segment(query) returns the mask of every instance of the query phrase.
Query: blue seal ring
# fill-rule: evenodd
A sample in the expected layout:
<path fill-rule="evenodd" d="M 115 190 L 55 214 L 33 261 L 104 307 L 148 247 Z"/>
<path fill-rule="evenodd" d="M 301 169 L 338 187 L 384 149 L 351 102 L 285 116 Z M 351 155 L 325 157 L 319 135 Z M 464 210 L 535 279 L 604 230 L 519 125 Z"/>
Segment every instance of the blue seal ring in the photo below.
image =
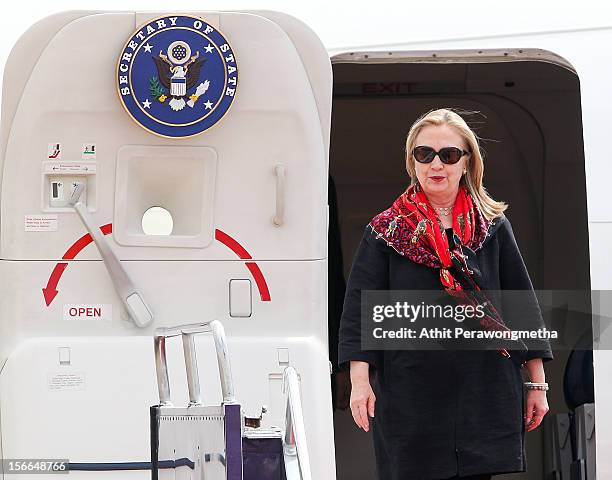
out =
<path fill-rule="evenodd" d="M 234 100 L 237 91 L 238 77 L 238 68 L 233 50 L 223 35 L 214 27 L 200 17 L 181 15 L 169 15 L 152 20 L 140 27 L 128 40 L 119 57 L 116 74 L 117 88 L 120 100 L 128 113 L 141 127 L 157 135 L 170 138 L 184 138 L 200 134 L 213 126 L 225 116 Z"/>

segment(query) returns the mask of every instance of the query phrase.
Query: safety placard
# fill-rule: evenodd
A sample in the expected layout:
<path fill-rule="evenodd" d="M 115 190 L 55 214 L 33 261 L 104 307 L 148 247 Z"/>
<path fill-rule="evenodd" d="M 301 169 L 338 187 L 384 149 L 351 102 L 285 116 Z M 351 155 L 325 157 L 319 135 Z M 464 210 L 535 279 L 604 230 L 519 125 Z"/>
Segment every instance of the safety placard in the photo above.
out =
<path fill-rule="evenodd" d="M 47 158 L 50 159 L 60 159 L 63 149 L 61 143 L 48 143 L 48 151 Z"/>
<path fill-rule="evenodd" d="M 59 372 L 57 373 L 49 373 L 47 377 L 48 389 L 52 391 L 81 391 L 85 390 L 85 374 L 82 372 Z"/>
<path fill-rule="evenodd" d="M 26 232 L 58 231 L 58 215 L 26 215 L 24 221 L 24 227 Z"/>
<path fill-rule="evenodd" d="M 84 143 L 82 148 L 81 155 L 82 159 L 87 159 L 92 160 L 96 159 L 97 152 L 96 149 L 96 144 L 94 143 Z"/>
<path fill-rule="evenodd" d="M 64 304 L 63 309 L 63 316 L 64 320 L 75 321 L 108 321 L 112 320 L 112 304 Z"/>
<path fill-rule="evenodd" d="M 43 162 L 43 173 L 48 174 L 73 174 L 84 175 L 95 174 L 97 165 L 95 162 Z M 95 157 L 91 157 L 93 160 Z"/>

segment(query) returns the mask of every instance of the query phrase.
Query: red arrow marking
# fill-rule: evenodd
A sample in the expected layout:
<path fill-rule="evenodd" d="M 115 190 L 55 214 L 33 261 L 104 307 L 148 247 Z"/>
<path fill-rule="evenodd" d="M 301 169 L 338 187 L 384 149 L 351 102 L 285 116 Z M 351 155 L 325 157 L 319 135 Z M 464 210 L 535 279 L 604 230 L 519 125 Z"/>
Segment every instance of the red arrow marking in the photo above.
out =
<path fill-rule="evenodd" d="M 46 305 L 49 306 L 52 302 L 58 293 L 57 286 L 62 275 L 68 264 L 63 262 L 61 263 L 57 263 L 48 281 L 46 288 L 42 289 Z M 62 257 L 63 260 L 71 260 L 87 246 L 94 241 L 89 233 L 79 238 L 65 253 Z M 99 228 L 105 236 L 112 233 L 112 224 L 107 224 Z"/>
<path fill-rule="evenodd" d="M 49 306 L 57 294 L 58 292 L 56 288 L 60 278 L 63 272 L 68 265 L 68 263 L 57 263 L 47 283 L 47 287 L 42 289 L 46 305 Z"/>
<path fill-rule="evenodd" d="M 239 258 L 244 259 L 252 259 L 252 257 L 244 247 L 238 243 L 239 242 L 224 232 L 216 228 L 215 233 L 215 238 L 222 243 L 232 250 Z"/>
<path fill-rule="evenodd" d="M 253 262 L 246 262 L 247 267 L 253 276 L 255 280 L 257 286 L 260 293 L 260 297 L 262 301 L 271 301 L 271 299 L 268 287 L 262 272 L 257 264 Z"/>
<path fill-rule="evenodd" d="M 46 287 L 42 289 L 46 305 L 50 305 L 58 293 L 57 286 L 62 275 L 69 263 L 61 262 L 57 263 L 49 279 Z M 234 239 L 223 231 L 215 229 L 215 238 L 233 251 L 240 259 L 253 259 L 247 250 Z M 260 295 L 262 301 L 271 301 L 270 292 L 263 274 L 258 265 L 254 262 L 245 262 L 245 264 L 253 276 L 259 291 Z M 94 241 L 89 233 L 79 238 L 65 253 L 62 257 L 63 260 L 72 260 L 87 246 Z M 109 223 L 99 228 L 103 234 L 107 235 L 112 233 L 112 224 Z"/>
<path fill-rule="evenodd" d="M 233 238 L 224 232 L 216 228 L 215 233 L 215 238 L 229 248 L 242 259 L 252 259 L 252 258 L 248 251 Z M 259 291 L 260 295 L 262 301 L 271 301 L 269 290 L 263 274 L 258 265 L 254 262 L 246 262 L 245 264 L 253 276 Z"/>

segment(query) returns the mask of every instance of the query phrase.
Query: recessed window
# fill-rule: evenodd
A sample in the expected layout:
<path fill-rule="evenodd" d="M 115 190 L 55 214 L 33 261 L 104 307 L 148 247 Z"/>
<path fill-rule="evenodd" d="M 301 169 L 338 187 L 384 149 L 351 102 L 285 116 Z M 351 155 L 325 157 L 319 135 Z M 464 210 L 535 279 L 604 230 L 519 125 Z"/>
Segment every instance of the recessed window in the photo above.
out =
<path fill-rule="evenodd" d="M 142 226 L 143 232 L 147 235 L 157 235 L 166 236 L 171 235 L 173 228 L 173 219 L 171 213 L 163 207 L 155 206 L 146 210 L 142 218 Z"/>

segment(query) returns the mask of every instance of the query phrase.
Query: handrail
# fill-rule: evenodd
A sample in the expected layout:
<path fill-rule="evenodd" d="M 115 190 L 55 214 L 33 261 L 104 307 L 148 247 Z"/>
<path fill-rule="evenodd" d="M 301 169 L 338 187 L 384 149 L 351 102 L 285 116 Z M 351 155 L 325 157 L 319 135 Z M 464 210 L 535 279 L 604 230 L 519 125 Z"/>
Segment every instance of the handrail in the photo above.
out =
<path fill-rule="evenodd" d="M 172 327 L 161 327 L 156 329 L 154 333 L 154 342 L 155 360 L 160 406 L 172 406 L 168 374 L 166 354 L 166 338 L 182 336 L 186 372 L 189 395 L 189 406 L 196 406 L 201 405 L 201 397 L 194 334 L 212 332 L 217 358 L 218 368 L 224 405 L 236 403 L 235 393 L 232 376 L 228 350 L 223 325 L 217 320 L 205 323 L 189 324 Z"/>
<path fill-rule="evenodd" d="M 274 172 L 276 176 L 276 212 L 273 218 L 273 225 L 280 226 L 284 224 L 285 210 L 285 165 L 278 163 L 274 168 Z"/>
<path fill-rule="evenodd" d="M 285 456 L 292 457 L 297 457 L 300 476 L 301 480 L 312 480 L 309 456 L 306 438 L 302 406 L 300 397 L 299 382 L 296 370 L 292 367 L 286 367 L 283 374 L 283 392 L 287 393 L 286 420 L 285 433 L 283 441 L 283 449 Z"/>
<path fill-rule="evenodd" d="M 111 278 L 113 284 L 128 314 L 132 320 L 137 326 L 142 328 L 153 322 L 153 315 L 142 296 L 138 291 L 121 263 L 105 238 L 97 227 L 86 207 L 80 200 L 81 195 L 84 189 L 83 183 L 76 183 L 75 187 L 68 202 L 76 211 L 92 238 L 97 247 Z"/>

